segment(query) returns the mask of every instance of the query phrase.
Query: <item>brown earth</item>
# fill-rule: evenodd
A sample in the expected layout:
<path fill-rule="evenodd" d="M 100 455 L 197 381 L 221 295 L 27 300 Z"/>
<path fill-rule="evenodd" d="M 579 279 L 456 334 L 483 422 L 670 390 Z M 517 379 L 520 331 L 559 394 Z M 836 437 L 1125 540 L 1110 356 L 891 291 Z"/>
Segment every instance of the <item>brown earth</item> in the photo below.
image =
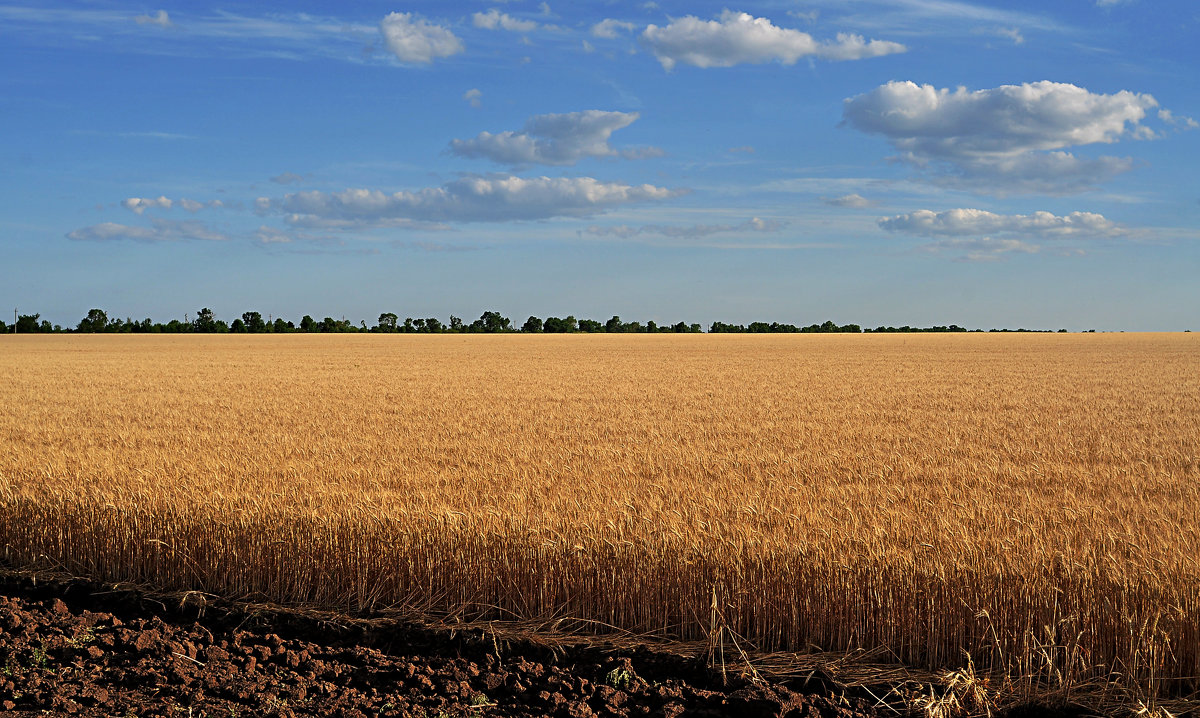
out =
<path fill-rule="evenodd" d="M 332 614 L 315 614 L 178 596 L 169 597 L 75 580 L 37 580 L 29 574 L 0 574 L 0 713 L 17 716 L 205 717 L 258 716 L 409 716 L 435 718 L 502 716 L 584 718 L 591 716 L 774 716 L 794 718 L 866 718 L 878 715 L 874 702 L 813 677 L 805 684 L 766 683 L 715 671 L 693 658 L 645 649 L 621 650 L 601 645 L 558 646 L 503 638 L 476 626 L 460 629 L 401 622 L 340 621 Z"/>

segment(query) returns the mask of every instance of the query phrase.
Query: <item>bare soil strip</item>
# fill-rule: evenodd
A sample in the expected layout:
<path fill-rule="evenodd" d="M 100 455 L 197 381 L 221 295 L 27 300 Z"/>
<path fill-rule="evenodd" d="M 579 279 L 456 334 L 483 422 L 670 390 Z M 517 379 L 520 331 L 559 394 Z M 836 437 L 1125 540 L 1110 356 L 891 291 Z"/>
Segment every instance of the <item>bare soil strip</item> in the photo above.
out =
<path fill-rule="evenodd" d="M 404 716 L 755 716 L 858 718 L 881 715 L 866 697 L 837 689 L 815 673 L 806 685 L 754 682 L 729 667 L 723 676 L 693 658 L 641 648 L 631 651 L 583 643 L 573 646 L 518 640 L 477 627 L 458 629 L 395 621 L 365 621 L 187 596 L 154 594 L 133 588 L 105 586 L 82 580 L 12 572 L 0 575 L 0 711 L 15 716 Z"/>

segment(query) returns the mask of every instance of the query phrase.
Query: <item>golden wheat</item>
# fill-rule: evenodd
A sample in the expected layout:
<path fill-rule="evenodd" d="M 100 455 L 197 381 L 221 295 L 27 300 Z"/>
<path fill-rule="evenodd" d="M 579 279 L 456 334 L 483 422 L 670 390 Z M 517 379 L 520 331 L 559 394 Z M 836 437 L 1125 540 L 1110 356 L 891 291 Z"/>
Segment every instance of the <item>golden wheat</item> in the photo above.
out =
<path fill-rule="evenodd" d="M 1070 680 L 1120 677 L 1166 694 L 1195 691 L 1200 663 L 1200 339 L 1185 335 L 527 336 L 100 336 L 0 337 L 0 544 L 10 565 L 52 565 L 103 579 L 356 611 L 398 606 L 499 617 L 567 616 L 637 632 L 694 639 L 711 627 L 715 590 L 721 624 L 765 650 L 887 648 L 897 660 L 918 666 L 961 666 L 967 651 L 980 671 L 1045 688 Z"/>

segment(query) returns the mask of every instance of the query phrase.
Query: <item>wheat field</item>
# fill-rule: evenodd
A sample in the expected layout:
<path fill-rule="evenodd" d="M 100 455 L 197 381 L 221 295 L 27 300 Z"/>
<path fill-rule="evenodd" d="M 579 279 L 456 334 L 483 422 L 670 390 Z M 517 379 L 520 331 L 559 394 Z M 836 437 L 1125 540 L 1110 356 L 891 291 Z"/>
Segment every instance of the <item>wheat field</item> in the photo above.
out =
<path fill-rule="evenodd" d="M 94 578 L 354 612 L 401 607 L 477 618 L 579 618 L 594 628 L 693 640 L 707 635 L 715 621 L 760 650 L 886 650 L 890 659 L 915 666 L 954 667 L 971 658 L 976 669 L 1031 685 L 1077 680 L 1126 681 L 1153 695 L 1184 695 L 1200 689 L 1200 342 L 1191 334 L 964 335 L 333 335 L 0 337 L 0 542 L 8 565 L 53 567 Z"/>

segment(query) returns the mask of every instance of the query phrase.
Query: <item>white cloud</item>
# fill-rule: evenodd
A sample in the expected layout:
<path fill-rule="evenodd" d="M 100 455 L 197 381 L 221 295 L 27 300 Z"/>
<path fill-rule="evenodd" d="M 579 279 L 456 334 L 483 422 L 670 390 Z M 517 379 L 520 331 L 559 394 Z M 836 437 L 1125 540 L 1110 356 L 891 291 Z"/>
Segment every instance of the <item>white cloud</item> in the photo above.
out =
<path fill-rule="evenodd" d="M 807 55 L 836 60 L 862 59 L 906 51 L 900 43 L 876 40 L 866 41 L 859 35 L 839 34 L 835 43 L 821 43 L 805 32 L 775 26 L 768 19 L 726 10 L 718 20 L 702 20 L 693 16 L 686 16 L 661 27 L 651 24 L 641 33 L 641 40 L 654 54 L 665 69 L 672 70 L 678 62 L 699 67 L 727 67 L 739 64 L 777 62 L 790 65 Z"/>
<path fill-rule="evenodd" d="M 1018 45 L 1023 44 L 1025 40 L 1019 28 L 1014 27 L 1008 28 L 1004 27 L 1000 27 L 995 29 L 995 32 L 998 36 L 1005 37 L 1013 41 L 1013 43 Z"/>
<path fill-rule="evenodd" d="M 1061 148 L 1092 144 L 1111 144 L 1125 137 L 1144 138 L 1154 136 L 1153 130 L 1140 124 L 1147 111 L 1158 104 L 1151 95 L 1122 91 L 1109 95 L 1092 93 L 1075 85 L 1045 81 L 974 91 L 961 87 L 952 90 L 895 81 L 844 101 L 843 123 L 865 132 L 883 135 L 902 153 L 901 159 L 931 171 L 935 181 L 997 194 L 1012 192 L 1072 193 L 1086 189 L 1132 167 L 1132 159 L 1111 157 L 1081 159 Z"/>
<path fill-rule="evenodd" d="M 538 28 L 538 22 L 527 20 L 520 20 L 493 8 L 485 13 L 477 12 L 473 14 L 473 25 L 478 28 L 493 30 L 500 29 L 517 32 L 530 32 Z"/>
<path fill-rule="evenodd" d="M 269 178 L 271 182 L 279 184 L 289 184 L 304 182 L 304 176 L 291 172 L 284 172 L 280 174 Z"/>
<path fill-rule="evenodd" d="M 431 63 L 434 59 L 451 56 L 465 51 L 462 42 L 449 30 L 444 27 L 431 23 L 414 14 L 392 12 L 381 21 L 380 26 L 387 47 L 401 62 L 414 63 Z"/>
<path fill-rule="evenodd" d="M 389 193 L 368 189 L 352 189 L 331 193 L 315 191 L 289 194 L 280 199 L 258 198 L 255 211 L 283 213 L 290 224 L 316 226 L 328 221 L 348 221 L 359 226 L 379 226 L 398 221 L 435 222 L 491 222 L 589 216 L 619 205 L 677 197 L 682 192 L 645 184 L 634 186 L 616 182 L 603 182 L 589 177 L 569 178 L 525 177 L 509 176 L 468 176 L 435 188 Z"/>
<path fill-rule="evenodd" d="M 508 131 L 497 133 L 482 132 L 473 139 L 450 141 L 451 153 L 464 157 L 486 158 L 499 163 L 513 165 L 535 164 L 556 165 L 572 165 L 586 157 L 602 157 L 623 154 L 627 157 L 653 156 L 654 148 L 646 148 L 619 153 L 607 143 L 612 133 L 631 124 L 638 119 L 639 114 L 593 110 L 572 113 L 539 115 L 530 118 L 520 132 Z"/>
<path fill-rule="evenodd" d="M 148 209 L 154 208 L 169 209 L 174 205 L 173 200 L 161 195 L 158 199 L 131 197 L 121 201 L 121 206 L 137 214 L 141 215 Z"/>
<path fill-rule="evenodd" d="M 657 235 L 673 238 L 693 239 L 722 233 L 745 232 L 774 232 L 783 228 L 785 223 L 774 220 L 765 220 L 755 217 L 736 225 L 718 224 L 676 226 L 651 224 L 634 227 L 623 225 L 605 227 L 593 225 L 583 231 L 592 236 L 613 236 L 625 239 L 629 239 L 648 234 Z"/>
<path fill-rule="evenodd" d="M 607 18 L 592 26 L 590 31 L 591 35 L 598 38 L 611 39 L 617 38 L 621 33 L 631 31 L 636 27 L 634 23 Z"/>
<path fill-rule="evenodd" d="M 1188 129 L 1195 129 L 1200 128 L 1200 124 L 1194 119 L 1190 117 L 1180 115 L 1176 115 L 1171 111 L 1167 109 L 1160 109 L 1157 114 L 1159 119 L 1175 127 L 1182 127 Z"/>
<path fill-rule="evenodd" d="M 852 208 L 864 208 L 876 205 L 876 202 L 867 199 L 856 193 L 849 194 L 837 197 L 822 197 L 820 198 L 825 204 L 833 206 Z"/>
<path fill-rule="evenodd" d="M 131 197 L 121 201 L 121 206 L 139 215 L 143 214 L 147 209 L 170 209 L 176 205 L 190 212 L 195 212 L 205 208 L 220 208 L 225 206 L 221 200 L 212 200 L 208 202 L 202 202 L 186 198 L 182 198 L 178 200 L 173 200 L 161 195 L 158 199 Z"/>
<path fill-rule="evenodd" d="M 956 261 L 973 262 L 991 262 L 1003 260 L 1006 255 L 1014 253 L 1033 254 L 1039 253 L 1043 249 L 1037 245 L 1015 239 L 999 239 L 988 237 L 968 239 L 957 238 L 941 240 L 924 245 L 919 249 L 933 253 L 954 252 L 961 253 L 956 257 Z"/>
<path fill-rule="evenodd" d="M 292 243 L 293 237 L 284 231 L 264 225 L 261 225 L 255 232 L 255 240 L 263 244 Z"/>
<path fill-rule="evenodd" d="M 1097 213 L 1077 211 L 1061 216 L 1045 211 L 1039 211 L 1026 215 L 1002 215 L 979 209 L 962 208 L 938 212 L 922 210 L 878 220 L 878 225 L 885 230 L 929 237 L 960 237 L 1015 234 L 1025 238 L 1043 238 L 1048 239 L 1114 237 L 1129 234 L 1129 230 Z"/>
<path fill-rule="evenodd" d="M 155 25 L 161 27 L 172 27 L 172 23 L 167 12 L 161 9 L 154 15 L 139 15 L 134 17 L 134 21 L 138 24 L 145 25 Z"/>
<path fill-rule="evenodd" d="M 230 239 L 228 235 L 211 229 L 199 221 L 177 221 L 153 218 L 151 227 L 130 226 L 111 222 L 107 222 L 75 230 L 65 236 L 69 239 L 79 241 L 110 241 L 127 240 L 143 242 L 160 242 L 189 240 L 212 241 L 224 241 Z"/>
<path fill-rule="evenodd" d="M 470 104 L 473 108 L 477 108 L 481 107 L 481 102 L 482 92 L 476 88 L 472 88 L 465 92 L 461 97 Z"/>

